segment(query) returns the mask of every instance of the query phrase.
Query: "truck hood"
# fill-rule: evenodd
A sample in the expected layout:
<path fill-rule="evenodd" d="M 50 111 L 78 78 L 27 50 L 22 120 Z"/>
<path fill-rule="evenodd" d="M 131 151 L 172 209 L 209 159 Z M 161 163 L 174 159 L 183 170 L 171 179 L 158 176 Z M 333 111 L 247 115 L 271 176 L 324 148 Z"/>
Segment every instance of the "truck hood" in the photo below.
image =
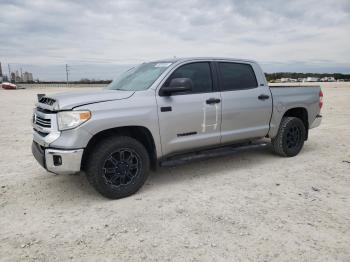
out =
<path fill-rule="evenodd" d="M 84 105 L 89 104 L 109 101 L 116 100 L 126 99 L 132 96 L 136 92 L 132 91 L 105 90 L 100 90 L 96 91 L 91 91 L 69 92 L 57 93 L 57 94 L 45 96 L 48 100 L 52 99 L 54 100 L 51 105 L 45 104 L 45 100 L 40 99 L 39 103 L 41 107 L 53 110 L 55 111 L 72 109 L 75 107 Z"/>

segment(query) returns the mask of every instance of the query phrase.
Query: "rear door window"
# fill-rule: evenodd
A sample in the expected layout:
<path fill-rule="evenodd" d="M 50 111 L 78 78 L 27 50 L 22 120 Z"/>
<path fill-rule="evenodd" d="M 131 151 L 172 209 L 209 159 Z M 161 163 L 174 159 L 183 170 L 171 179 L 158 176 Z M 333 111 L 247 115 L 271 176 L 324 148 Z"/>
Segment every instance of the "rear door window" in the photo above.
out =
<path fill-rule="evenodd" d="M 241 90 L 250 89 L 258 87 L 258 85 L 255 74 L 253 69 L 250 64 L 237 63 L 223 62 L 219 62 L 218 65 L 219 69 L 220 83 L 220 87 L 221 91 L 228 91 Z"/>

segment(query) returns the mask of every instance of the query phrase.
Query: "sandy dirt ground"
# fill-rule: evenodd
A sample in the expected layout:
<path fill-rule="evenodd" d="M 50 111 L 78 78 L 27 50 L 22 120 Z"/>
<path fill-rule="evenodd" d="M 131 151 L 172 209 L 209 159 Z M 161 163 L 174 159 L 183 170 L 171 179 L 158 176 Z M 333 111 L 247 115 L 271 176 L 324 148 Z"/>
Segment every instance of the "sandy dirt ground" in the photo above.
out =
<path fill-rule="evenodd" d="M 107 200 L 94 191 L 83 174 L 76 175 L 56 176 L 48 173 L 38 165 L 32 156 L 30 148 L 32 138 L 30 120 L 37 93 L 53 93 L 64 89 L 0 90 L 0 261 L 7 261 L 243 261 L 350 261 L 350 83 L 345 83 L 323 84 L 325 99 L 323 124 L 310 132 L 310 137 L 300 155 L 293 158 L 283 158 L 273 155 L 269 148 L 253 149 L 241 153 L 159 170 L 152 173 L 146 184 L 135 196 L 115 201 Z"/>

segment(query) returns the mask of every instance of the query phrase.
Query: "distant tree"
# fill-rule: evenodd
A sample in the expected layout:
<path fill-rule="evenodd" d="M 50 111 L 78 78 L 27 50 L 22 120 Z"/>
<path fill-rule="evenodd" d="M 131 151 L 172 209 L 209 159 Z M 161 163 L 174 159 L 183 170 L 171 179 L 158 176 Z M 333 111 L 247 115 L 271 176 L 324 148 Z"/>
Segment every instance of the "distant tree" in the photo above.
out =
<path fill-rule="evenodd" d="M 332 73 L 305 73 L 287 72 L 278 72 L 274 73 L 265 73 L 265 75 L 267 79 L 269 82 L 274 81 L 278 79 L 285 78 L 292 78 L 294 79 L 312 77 L 320 78 L 327 77 L 333 77 L 336 79 L 343 79 L 346 81 L 350 81 L 350 74 Z"/>

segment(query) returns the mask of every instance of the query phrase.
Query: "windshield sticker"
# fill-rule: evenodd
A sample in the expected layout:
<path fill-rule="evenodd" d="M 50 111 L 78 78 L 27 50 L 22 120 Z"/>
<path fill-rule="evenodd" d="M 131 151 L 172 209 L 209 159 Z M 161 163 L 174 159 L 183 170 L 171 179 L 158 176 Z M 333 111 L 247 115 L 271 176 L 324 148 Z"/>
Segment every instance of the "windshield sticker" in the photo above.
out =
<path fill-rule="evenodd" d="M 154 66 L 157 67 L 167 67 L 171 65 L 171 63 L 158 63 Z"/>

